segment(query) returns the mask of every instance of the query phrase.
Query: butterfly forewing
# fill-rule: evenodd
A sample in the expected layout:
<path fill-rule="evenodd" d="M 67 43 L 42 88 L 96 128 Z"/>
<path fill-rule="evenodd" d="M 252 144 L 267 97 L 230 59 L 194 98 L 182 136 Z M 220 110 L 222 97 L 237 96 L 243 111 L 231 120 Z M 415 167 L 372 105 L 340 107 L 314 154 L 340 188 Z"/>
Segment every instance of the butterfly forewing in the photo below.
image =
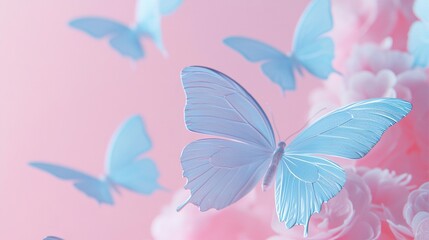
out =
<path fill-rule="evenodd" d="M 391 126 L 408 114 L 412 107 L 410 103 L 401 99 L 391 98 L 377 98 L 358 102 L 339 109 L 328 114 L 305 129 L 292 141 L 286 149 L 286 153 L 293 154 L 322 154 L 347 158 L 356 159 L 365 156 L 380 139 L 383 133 Z"/>

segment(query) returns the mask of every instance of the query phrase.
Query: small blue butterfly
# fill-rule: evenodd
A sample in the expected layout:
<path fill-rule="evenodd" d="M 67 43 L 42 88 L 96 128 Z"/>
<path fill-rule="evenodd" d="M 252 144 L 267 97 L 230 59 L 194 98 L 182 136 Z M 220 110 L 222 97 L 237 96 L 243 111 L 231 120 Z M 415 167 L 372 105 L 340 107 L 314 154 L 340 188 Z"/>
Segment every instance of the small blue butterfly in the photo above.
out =
<path fill-rule="evenodd" d="M 40 169 L 49 173 L 60 179 L 73 181 L 75 187 L 84 193 L 89 197 L 96 199 L 99 203 L 104 203 L 113 205 L 113 200 L 111 190 L 119 191 L 117 187 L 122 187 L 143 195 L 147 195 L 151 194 L 158 189 L 164 189 L 158 183 L 159 173 L 154 162 L 147 158 L 141 158 L 141 155 L 151 149 L 151 142 L 145 129 L 142 118 L 136 114 L 130 118 L 120 126 L 111 141 L 108 152 L 106 168 L 106 176 L 100 179 L 72 169 L 58 165 L 39 162 L 31 162 L 30 166 Z"/>
<path fill-rule="evenodd" d="M 416 0 L 414 4 L 413 8 L 415 15 L 422 21 L 417 21 L 413 23 L 409 31 L 408 36 L 408 50 L 414 57 L 414 66 L 423 67 L 427 67 L 429 64 L 429 0 Z"/>
<path fill-rule="evenodd" d="M 298 25 L 295 32 L 292 55 L 288 56 L 280 51 L 262 42 L 253 39 L 242 37 L 231 37 L 224 39 L 224 43 L 228 46 L 237 51 L 249 61 L 254 62 L 263 62 L 261 68 L 264 74 L 272 81 L 280 86 L 282 91 L 295 89 L 295 76 L 294 71 L 296 70 L 302 75 L 302 67 L 315 76 L 322 79 L 327 79 L 330 74 L 335 71 L 332 66 L 332 62 L 334 57 L 334 44 L 331 38 L 322 36 L 332 29 L 333 25 L 330 0 L 313 0 L 309 6 L 307 7 L 299 21 Z"/>
<path fill-rule="evenodd" d="M 76 19 L 70 22 L 70 26 L 82 31 L 97 39 L 107 37 L 111 46 L 121 54 L 126 57 L 136 60 L 143 58 L 144 52 L 139 37 L 146 36 L 152 39 L 163 54 L 167 54 L 162 41 L 161 28 L 161 16 L 170 14 L 176 10 L 181 5 L 183 0 L 139 0 L 137 4 L 136 18 L 136 22 L 135 26 L 130 27 L 113 20 L 97 17 L 86 17 Z"/>
<path fill-rule="evenodd" d="M 48 236 L 43 239 L 44 240 L 62 240 L 64 239 L 54 236 Z"/>
<path fill-rule="evenodd" d="M 235 81 L 224 74 L 212 69 L 194 66 L 185 68 L 181 74 L 183 86 L 187 97 L 185 111 L 185 121 L 189 131 L 221 137 L 201 139 L 190 143 L 183 150 L 181 157 L 183 176 L 188 179 L 185 188 L 191 190 L 191 196 L 178 208 L 179 212 L 186 204 L 191 203 L 199 207 L 202 212 L 213 208 L 222 209 L 234 203 L 250 192 L 262 178 L 262 189 L 268 189 L 275 177 L 275 197 L 277 214 L 281 222 L 285 222 L 288 229 L 298 224 L 305 226 L 304 236 L 308 234 L 308 224 L 312 214 L 320 211 L 322 203 L 337 195 L 344 185 L 346 178 L 344 170 L 338 165 L 326 159 L 323 155 L 355 159 L 362 158 L 373 148 L 387 129 L 408 114 L 412 107 L 408 101 L 392 98 L 380 98 L 361 101 L 336 110 L 327 114 L 305 129 L 287 146 L 284 141 L 276 142 L 271 124 L 263 110 L 253 97 Z"/>

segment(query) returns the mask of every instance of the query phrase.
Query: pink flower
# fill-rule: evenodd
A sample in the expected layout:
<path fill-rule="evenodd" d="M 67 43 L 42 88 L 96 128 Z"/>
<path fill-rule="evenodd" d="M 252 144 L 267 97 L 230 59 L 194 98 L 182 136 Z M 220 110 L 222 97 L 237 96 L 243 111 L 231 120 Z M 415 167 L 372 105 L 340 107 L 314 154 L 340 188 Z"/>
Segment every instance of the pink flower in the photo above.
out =
<path fill-rule="evenodd" d="M 352 170 L 347 170 L 347 180 L 343 188 L 339 194 L 324 204 L 319 214 L 314 214 L 310 220 L 309 231 L 309 239 L 378 239 L 381 228 L 379 217 L 375 213 L 371 211 L 371 205 L 372 199 L 371 190 L 362 177 Z M 277 221 L 273 221 L 273 229 L 278 235 L 270 238 L 270 240 L 291 239 L 302 239 L 302 228 L 296 227 L 287 230 L 285 226 Z"/>
<path fill-rule="evenodd" d="M 407 174 L 396 175 L 396 173 L 385 169 L 383 170 L 378 168 L 372 169 L 361 167 L 356 169 L 356 171 L 368 186 L 371 192 L 372 200 L 371 202 L 373 210 L 379 216 L 381 220 L 389 220 L 398 223 L 405 223 L 402 212 L 403 207 L 407 201 L 407 197 L 410 191 L 410 187 L 409 184 L 411 179 L 411 175 Z M 388 211 L 387 216 L 385 211 Z"/>
<path fill-rule="evenodd" d="M 347 64 L 348 69 L 344 74 L 344 79 L 334 77 L 325 82 L 324 88 L 315 90 L 310 97 L 313 106 L 309 114 L 311 114 L 324 107 L 336 108 L 357 101 L 369 98 L 384 97 L 397 97 L 410 101 L 413 105 L 413 109 L 409 115 L 387 131 L 382 137 L 379 143 L 371 150 L 367 156 L 356 162 L 357 166 L 377 167 L 390 169 L 398 173 L 410 173 L 413 177 L 411 181 L 415 184 L 420 184 L 429 180 L 429 175 L 427 169 L 429 169 L 429 129 L 426 124 L 429 120 L 429 82 L 425 70 L 412 68 L 412 60 L 409 54 L 394 50 L 384 49 L 372 43 L 356 47 Z"/>
<path fill-rule="evenodd" d="M 413 0 L 393 0 L 389 1 L 381 0 L 334 0 L 332 4 L 333 19 L 335 24 L 332 34 L 336 47 L 336 66 L 340 71 L 344 70 L 341 67 L 343 60 L 346 59 L 354 45 L 360 44 L 366 42 L 371 42 L 378 45 L 383 44 L 389 36 L 395 49 L 404 50 L 406 49 L 408 29 L 412 22 L 416 19 L 412 11 Z"/>
<path fill-rule="evenodd" d="M 238 239 L 242 240 L 265 239 L 273 233 L 270 226 L 270 223 L 274 208 L 273 204 L 264 204 L 256 198 L 256 194 L 252 192 L 247 196 L 238 202 L 222 210 L 212 210 L 205 212 L 200 212 L 196 206 L 188 206 L 176 213 L 176 208 L 185 200 L 189 193 L 185 189 L 177 192 L 171 204 L 165 207 L 157 218 L 152 222 L 152 235 L 155 240 L 168 240 L 172 239 L 179 240 L 198 240 L 202 239 L 213 240 L 223 239 L 228 240 L 233 240 Z"/>
<path fill-rule="evenodd" d="M 396 238 L 409 239 L 413 238 L 417 240 L 422 240 L 426 239 L 429 235 L 429 182 L 426 182 L 417 189 L 410 193 L 406 204 L 403 209 L 403 215 L 407 224 L 398 224 L 394 222 L 389 222 L 390 227 L 394 233 Z"/>

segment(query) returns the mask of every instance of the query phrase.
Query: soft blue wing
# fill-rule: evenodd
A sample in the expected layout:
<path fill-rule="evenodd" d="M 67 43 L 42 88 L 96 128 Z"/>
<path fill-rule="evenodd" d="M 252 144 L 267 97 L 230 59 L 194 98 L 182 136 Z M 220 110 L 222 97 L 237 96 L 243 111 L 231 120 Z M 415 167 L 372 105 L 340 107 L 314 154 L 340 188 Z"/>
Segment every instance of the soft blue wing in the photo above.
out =
<path fill-rule="evenodd" d="M 86 33 L 95 38 L 102 38 L 107 36 L 111 36 L 119 34 L 121 32 L 129 30 L 128 27 L 116 21 L 104 18 L 94 17 L 83 17 L 85 18 L 80 18 L 73 20 L 69 23 L 70 26 Z"/>
<path fill-rule="evenodd" d="M 82 18 L 76 19 L 70 22 L 70 26 L 85 32 L 91 36 L 95 38 L 99 38 L 108 37 L 111 47 L 118 51 L 122 55 L 137 60 L 143 57 L 144 53 L 139 39 L 139 35 L 135 31 L 124 25 L 115 21 L 109 19 L 103 18 L 91 17 Z"/>
<path fill-rule="evenodd" d="M 214 135 L 229 138 L 266 149 L 274 151 L 276 146 L 271 124 L 263 111 L 259 105 L 248 92 L 233 80 L 224 74 L 212 69 L 194 66 L 183 69 L 181 75 L 183 85 L 187 98 L 185 110 L 185 120 L 187 128 L 192 131 L 200 133 Z"/>
<path fill-rule="evenodd" d="M 115 172 L 113 171 L 118 171 L 123 168 L 129 166 L 136 160 L 138 160 L 140 155 L 146 152 L 151 148 L 152 144 L 144 125 L 143 120 L 140 115 L 134 115 L 129 118 L 119 126 L 112 138 L 109 147 L 107 159 L 106 170 L 109 176 Z"/>
<path fill-rule="evenodd" d="M 261 68 L 264 74 L 272 81 L 281 87 L 283 91 L 287 90 L 291 90 L 295 89 L 294 64 L 292 60 L 284 54 L 276 49 L 264 43 L 257 40 L 252 39 L 243 37 L 230 37 L 223 40 L 225 44 L 238 52 L 249 61 L 254 62 L 263 62 Z"/>
<path fill-rule="evenodd" d="M 137 60 L 143 58 L 144 56 L 144 52 L 142 46 L 140 42 L 139 36 L 135 31 L 131 30 L 126 30 L 112 37 L 109 42 L 112 48 L 113 48 L 117 51 L 122 55 L 126 57 L 132 58 L 133 60 Z"/>
<path fill-rule="evenodd" d="M 391 126 L 398 122 L 410 112 L 412 105 L 408 102 L 400 99 L 392 98 L 375 98 L 354 103 L 327 114 L 301 132 L 289 145 L 285 150 L 286 154 L 321 154 L 341 157 L 353 159 L 359 159 L 366 155 L 380 139 L 383 133 Z"/>
<path fill-rule="evenodd" d="M 183 2 L 183 0 L 159 0 L 160 2 L 160 11 L 162 15 L 168 15 L 172 13 L 177 10 L 177 9 Z"/>
<path fill-rule="evenodd" d="M 408 51 L 413 55 L 414 59 L 414 66 L 423 67 L 427 67 L 429 64 L 429 0 L 416 0 L 413 8 L 416 16 L 422 20 L 414 22 L 410 28 L 408 35 Z"/>
<path fill-rule="evenodd" d="M 285 223 L 288 228 L 290 228 L 297 224 L 304 225 L 304 235 L 306 238 L 308 231 L 308 225 L 311 215 L 320 211 L 322 204 L 336 195 L 342 188 L 346 179 L 345 173 L 341 167 L 334 163 L 325 159 L 319 157 L 304 155 L 288 155 L 284 155 L 279 164 L 276 177 L 276 189 L 275 193 L 276 209 L 280 221 Z"/>
<path fill-rule="evenodd" d="M 417 0 L 414 2 L 413 9 L 413 10 L 415 14 L 418 18 L 424 22 L 429 23 L 429 0 Z"/>
<path fill-rule="evenodd" d="M 155 164 L 152 160 L 148 159 L 141 160 L 135 161 L 121 168 L 112 171 L 112 173 L 108 176 L 111 181 L 123 187 L 133 191 L 144 195 L 148 195 L 154 192 L 154 191 L 162 188 L 157 181 L 160 175 L 158 170 Z"/>
<path fill-rule="evenodd" d="M 414 59 L 414 66 L 425 67 L 429 65 L 429 25 L 422 22 L 414 22 L 411 27 L 408 34 L 408 51 L 413 55 Z"/>
<path fill-rule="evenodd" d="M 145 36 L 149 36 L 164 55 L 166 51 L 164 47 L 162 39 L 161 26 L 161 19 L 160 4 L 159 0 L 140 0 L 137 2 L 136 15 L 136 31 L 138 35 Z"/>
<path fill-rule="evenodd" d="M 225 44 L 233 49 L 238 52 L 249 61 L 254 62 L 264 61 L 276 59 L 281 58 L 286 56 L 283 53 L 269 45 L 266 44 L 260 41 L 249 38 L 243 37 L 229 37 L 222 40 Z"/>
<path fill-rule="evenodd" d="M 51 174 L 58 178 L 65 180 L 70 180 L 74 182 L 74 186 L 88 196 L 95 199 L 100 203 L 113 204 L 113 199 L 110 192 L 110 188 L 107 182 L 103 181 L 81 172 L 65 167 L 57 165 L 47 163 L 37 162 L 31 162 L 30 166 L 37 168 Z"/>
<path fill-rule="evenodd" d="M 293 57 L 301 65 L 307 69 L 310 73 L 319 78 L 324 79 L 328 78 L 329 74 L 335 71 L 332 66 L 332 62 L 334 58 L 334 44 L 332 38 L 322 36 L 333 28 L 333 23 L 331 9 L 331 4 L 330 0 L 313 0 L 304 12 L 300 19 L 295 32 L 293 47 Z"/>
<path fill-rule="evenodd" d="M 178 210 L 184 207 L 187 203 L 191 202 L 199 207 L 201 211 L 205 211 L 211 208 L 222 209 L 237 201 L 254 188 L 254 187 L 262 177 L 267 169 L 271 159 L 272 152 L 251 145 L 233 141 L 221 139 L 201 139 L 188 144 L 184 149 L 181 156 L 181 162 L 183 170 L 183 176 L 188 179 L 185 188 L 191 190 L 191 196 Z"/>

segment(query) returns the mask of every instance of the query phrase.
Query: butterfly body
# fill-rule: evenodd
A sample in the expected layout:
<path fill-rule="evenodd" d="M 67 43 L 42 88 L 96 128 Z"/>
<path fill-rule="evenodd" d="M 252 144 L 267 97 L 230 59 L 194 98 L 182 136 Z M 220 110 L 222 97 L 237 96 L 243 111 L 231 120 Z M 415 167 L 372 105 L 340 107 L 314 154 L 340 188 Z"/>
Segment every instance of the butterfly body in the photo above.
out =
<path fill-rule="evenodd" d="M 274 153 L 270 164 L 264 176 L 262 186 L 262 190 L 265 191 L 271 186 L 275 176 L 280 160 L 281 160 L 285 150 L 286 144 L 286 143 L 282 141 L 278 143 L 278 147 Z"/>
<path fill-rule="evenodd" d="M 322 204 L 338 194 L 346 180 L 345 171 L 338 165 L 324 157 L 332 156 L 355 159 L 365 156 L 379 140 L 386 129 L 402 119 L 411 109 L 411 104 L 403 100 L 391 98 L 369 99 L 346 106 L 329 113 L 303 130 L 290 143 L 280 142 L 276 145 L 273 129 L 267 116 L 255 99 L 238 83 L 223 73 L 206 67 L 192 66 L 182 70 L 181 78 L 186 95 L 185 122 L 188 130 L 199 133 L 215 135 L 215 138 L 200 139 L 190 143 L 184 148 L 180 158 L 184 177 L 188 178 L 184 189 L 190 189 L 191 195 L 177 210 L 181 209 L 189 203 L 196 205 L 202 212 L 213 208 L 219 210 L 237 202 L 254 188 L 261 179 L 264 191 L 275 179 L 275 196 L 276 210 L 279 220 L 289 228 L 298 225 L 304 225 L 304 236 L 308 231 L 308 225 L 311 215 L 320 211 Z"/>

